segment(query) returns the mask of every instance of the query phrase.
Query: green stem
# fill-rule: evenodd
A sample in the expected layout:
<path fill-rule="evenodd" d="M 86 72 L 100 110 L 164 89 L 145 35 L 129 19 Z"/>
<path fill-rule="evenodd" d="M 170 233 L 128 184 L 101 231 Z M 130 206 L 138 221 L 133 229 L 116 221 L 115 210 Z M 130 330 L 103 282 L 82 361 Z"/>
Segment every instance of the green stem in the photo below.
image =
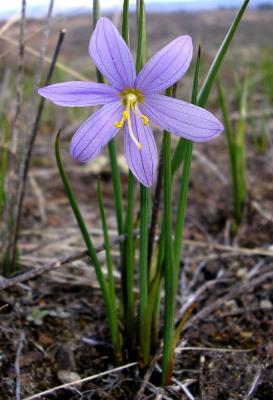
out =
<path fill-rule="evenodd" d="M 93 16 L 92 20 L 93 24 L 93 29 L 94 31 L 97 22 L 100 17 L 100 0 L 93 0 L 93 12 L 92 16 Z M 101 73 L 98 69 L 96 69 L 97 81 L 103 83 L 104 81 L 103 75 Z"/>
<path fill-rule="evenodd" d="M 116 146 L 113 138 L 108 145 L 108 149 L 110 160 L 112 179 L 115 206 L 117 225 L 119 235 L 123 235 L 124 226 L 123 217 L 123 213 L 122 194 L 120 178 L 119 168 L 117 160 L 117 155 Z M 121 242 L 120 246 L 121 256 L 122 260 L 123 249 L 123 245 Z"/>
<path fill-rule="evenodd" d="M 134 177 L 131 172 L 129 172 L 128 179 L 128 191 L 127 195 L 128 199 L 127 209 L 126 230 L 127 235 L 126 246 L 126 261 L 125 265 L 123 269 L 123 276 L 122 278 L 124 290 L 124 295 L 123 301 L 125 320 L 125 327 L 127 343 L 130 352 L 133 346 L 135 328 L 134 313 L 134 191 L 135 181 Z"/>
<path fill-rule="evenodd" d="M 140 184 L 140 227 L 139 262 L 139 274 L 140 296 L 140 340 L 141 352 L 144 357 L 144 367 L 148 364 L 150 357 L 150 333 L 146 332 L 145 325 L 147 316 L 148 286 L 148 239 L 150 212 L 150 189 Z M 137 5 L 137 30 L 138 34 L 137 43 L 136 71 L 139 73 L 145 61 L 145 51 L 146 37 L 144 0 L 140 0 Z"/>
<path fill-rule="evenodd" d="M 113 138 L 108 144 L 108 149 L 110 161 L 112 178 L 114 196 L 116 216 L 117 226 L 119 235 L 123 235 L 123 214 L 122 195 L 119 169 L 117 159 L 117 155 L 115 142 Z M 100 16 L 100 0 L 93 0 L 93 29 L 95 29 L 96 24 Z M 97 79 L 99 83 L 104 83 L 104 79 L 101 73 L 97 69 Z M 123 256 L 123 243 L 120 243 L 121 260 Z"/>
<path fill-rule="evenodd" d="M 123 304 L 124 312 L 125 334 L 129 351 L 132 352 L 135 331 L 134 308 L 134 190 L 135 182 L 134 177 L 129 170 L 128 179 L 127 204 L 126 227 L 127 239 L 125 245 L 125 251 L 123 260 L 122 277 L 122 286 Z M 128 21 L 129 13 L 129 0 L 124 0 L 123 4 L 122 25 L 122 34 L 123 38 L 129 47 L 129 25 Z"/>
<path fill-rule="evenodd" d="M 129 25 L 128 21 L 129 15 L 129 0 L 124 0 L 123 4 L 122 23 L 122 36 L 128 46 L 129 46 Z"/>
<path fill-rule="evenodd" d="M 144 322 L 146 307 L 147 307 L 148 289 L 148 243 L 149 221 L 149 202 L 150 190 L 142 185 L 141 184 L 140 193 L 141 197 L 140 220 L 140 234 L 139 263 L 140 285 L 140 325 Z"/>

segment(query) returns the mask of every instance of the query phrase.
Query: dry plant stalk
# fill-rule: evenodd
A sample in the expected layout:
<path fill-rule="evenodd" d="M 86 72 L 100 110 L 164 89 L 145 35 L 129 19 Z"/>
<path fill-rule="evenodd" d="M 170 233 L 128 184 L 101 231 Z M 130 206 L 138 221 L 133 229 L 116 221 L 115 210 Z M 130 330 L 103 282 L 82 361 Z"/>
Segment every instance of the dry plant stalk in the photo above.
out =
<path fill-rule="evenodd" d="M 13 145 L 13 152 L 15 160 L 15 166 L 11 171 L 11 176 L 16 177 L 16 183 L 14 179 L 10 179 L 8 191 L 9 197 L 9 207 L 5 212 L 5 216 L 3 225 L 6 231 L 2 236 L 4 240 L 2 244 L 2 259 L 7 273 L 12 273 L 15 267 L 17 246 L 24 196 L 33 149 L 37 133 L 44 106 L 44 99 L 40 99 L 37 111 L 30 129 L 30 133 L 26 140 L 25 150 L 21 150 L 20 159 L 17 154 L 17 146 Z M 23 77 L 22 79 L 24 47 L 24 34 L 25 16 L 25 2 L 23 1 L 22 7 L 21 38 L 22 43 L 19 47 L 20 49 L 19 53 L 20 55 L 19 70 L 20 80 L 18 77 L 17 102 L 17 106 L 14 127 L 18 122 L 21 111 Z M 37 68 L 36 74 L 35 87 L 40 80 L 41 70 L 43 66 L 47 44 L 49 31 L 49 25 L 52 13 L 53 4 L 53 0 L 49 4 L 48 14 L 44 30 L 44 41 L 40 51 L 40 61 Z M 65 35 L 65 30 L 61 30 L 58 39 L 45 82 L 46 84 L 50 83 L 51 78 L 53 74 Z M 16 138 L 18 130 L 14 129 L 13 136 L 13 143 L 17 144 Z"/>

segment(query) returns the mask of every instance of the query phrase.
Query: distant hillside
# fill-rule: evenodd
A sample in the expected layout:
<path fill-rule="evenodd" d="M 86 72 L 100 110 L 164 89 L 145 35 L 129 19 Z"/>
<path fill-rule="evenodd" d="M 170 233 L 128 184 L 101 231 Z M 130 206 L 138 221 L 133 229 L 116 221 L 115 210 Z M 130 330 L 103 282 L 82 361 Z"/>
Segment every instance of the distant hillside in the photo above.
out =
<path fill-rule="evenodd" d="M 165 0 L 146 0 L 146 10 L 149 12 L 165 12 L 188 11 L 210 10 L 222 8 L 239 8 L 243 0 L 230 0 L 226 1 L 222 0 L 175 0 L 171 1 Z M 54 9 L 55 14 L 63 14 L 72 15 L 86 13 L 91 13 L 91 0 L 90 1 L 90 6 L 84 5 L 79 1 L 77 6 L 71 8 L 71 3 L 66 6 L 65 3 L 60 2 L 55 4 Z M 46 14 L 48 6 L 48 0 L 41 0 L 38 5 L 33 6 L 27 5 L 27 14 L 31 17 L 42 17 Z M 0 19 L 4 19 L 8 18 L 15 13 L 18 9 L 15 4 L 1 3 L 1 0 L 0 1 Z M 273 0 L 250 0 L 248 8 L 268 8 L 273 7 Z M 122 1 L 113 0 L 112 6 L 103 9 L 103 10 L 116 11 L 121 8 Z"/>

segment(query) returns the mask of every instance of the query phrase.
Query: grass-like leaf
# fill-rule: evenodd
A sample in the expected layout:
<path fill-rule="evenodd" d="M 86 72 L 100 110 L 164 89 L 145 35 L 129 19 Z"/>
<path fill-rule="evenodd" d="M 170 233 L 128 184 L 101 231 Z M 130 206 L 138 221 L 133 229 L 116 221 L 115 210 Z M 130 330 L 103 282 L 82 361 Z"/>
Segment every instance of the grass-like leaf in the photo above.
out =
<path fill-rule="evenodd" d="M 91 238 L 84 220 L 71 187 L 61 159 L 60 148 L 60 130 L 56 136 L 55 145 L 55 155 L 59 173 L 63 183 L 66 194 L 82 235 L 84 241 L 86 246 L 98 280 L 106 306 L 106 310 L 110 329 L 115 358 L 120 362 L 122 357 L 120 338 L 118 326 L 117 314 L 116 314 L 109 291 L 109 287 L 106 281 Z"/>
<path fill-rule="evenodd" d="M 203 108 L 206 104 L 213 84 L 216 78 L 222 64 L 224 60 L 226 54 L 231 44 L 238 27 L 245 11 L 250 0 L 245 0 L 242 5 L 237 14 L 230 28 L 219 49 L 213 61 L 206 77 L 203 85 L 198 95 L 197 101 L 197 105 Z M 175 173 L 179 166 L 182 162 L 184 157 L 183 148 L 184 140 L 180 139 L 176 147 L 173 157 L 173 164 L 172 173 Z"/>

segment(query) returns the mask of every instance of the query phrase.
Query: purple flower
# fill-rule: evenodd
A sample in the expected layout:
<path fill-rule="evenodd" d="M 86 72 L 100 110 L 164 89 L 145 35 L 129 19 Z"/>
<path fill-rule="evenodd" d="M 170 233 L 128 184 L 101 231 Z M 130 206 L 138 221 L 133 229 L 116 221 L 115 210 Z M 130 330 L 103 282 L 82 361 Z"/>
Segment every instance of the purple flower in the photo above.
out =
<path fill-rule="evenodd" d="M 137 76 L 132 56 L 126 44 L 113 24 L 106 18 L 101 18 L 98 22 L 90 40 L 89 53 L 98 69 L 107 79 L 110 85 L 90 82 L 75 81 L 55 84 L 39 89 L 39 94 L 57 105 L 73 107 L 84 106 L 103 106 L 90 116 L 77 131 L 72 138 L 70 149 L 72 157 L 84 163 L 96 157 L 104 146 L 117 134 L 120 129 L 124 127 L 124 143 L 126 160 L 130 169 L 136 178 L 145 186 L 150 187 L 155 179 L 158 161 L 158 156 L 154 137 L 149 122 L 153 122 L 160 127 L 181 137 L 197 142 L 208 141 L 223 132 L 223 125 L 209 112 L 201 108 L 186 102 L 161 95 L 163 91 L 182 78 L 189 66 L 192 58 L 192 42 L 190 36 L 180 36 L 171 42 L 150 59 Z"/>

